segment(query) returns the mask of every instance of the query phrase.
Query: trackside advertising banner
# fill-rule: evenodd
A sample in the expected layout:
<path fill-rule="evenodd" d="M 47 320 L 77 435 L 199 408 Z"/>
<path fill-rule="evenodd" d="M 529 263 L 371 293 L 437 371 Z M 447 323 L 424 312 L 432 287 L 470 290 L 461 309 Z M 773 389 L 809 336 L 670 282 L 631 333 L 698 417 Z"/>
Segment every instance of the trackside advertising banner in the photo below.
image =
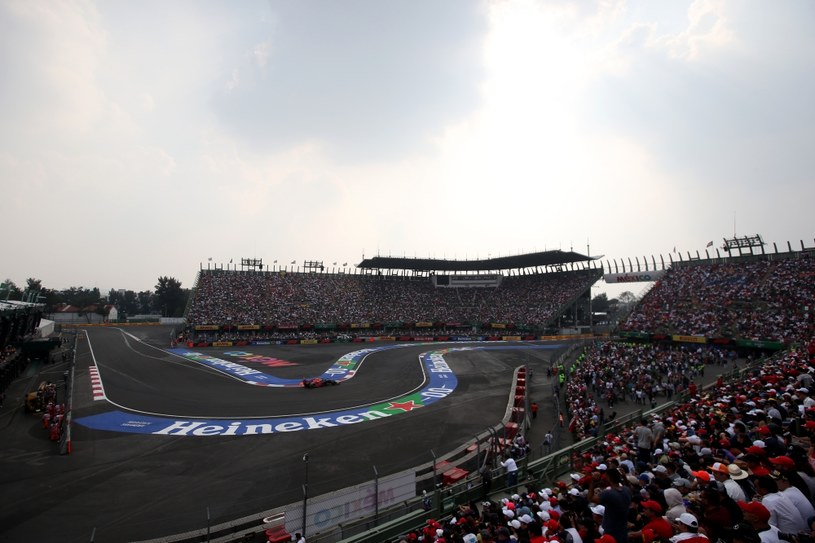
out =
<path fill-rule="evenodd" d="M 637 272 L 617 274 L 604 274 L 603 278 L 606 283 L 621 283 L 642 282 L 657 281 L 663 278 L 666 272 L 662 270 L 655 271 Z"/>
<path fill-rule="evenodd" d="M 518 346 L 464 346 L 433 350 L 418 355 L 426 378 L 421 387 L 390 400 L 375 404 L 322 413 L 304 415 L 241 419 L 210 419 L 153 415 L 117 410 L 76 419 L 76 423 L 92 429 L 157 435 L 197 437 L 262 435 L 332 428 L 369 422 L 407 413 L 431 405 L 453 393 L 457 386 L 457 379 L 444 357 L 452 351 L 478 350 L 557 349 L 559 344 Z M 169 350 L 253 385 L 275 387 L 300 386 L 300 381 L 279 378 L 240 364 L 182 349 Z M 325 378 L 343 381 L 352 378 L 365 357 L 374 352 L 416 346 L 408 344 L 357 350 L 342 357 L 321 375 Z M 229 352 L 230 356 L 239 356 L 241 351 Z"/>
<path fill-rule="evenodd" d="M 361 517 L 374 514 L 378 505 L 380 510 L 402 503 L 416 496 L 416 482 L 415 473 L 411 470 L 380 478 L 377 486 L 372 483 L 365 484 L 324 495 L 309 501 L 306 533 L 314 533 L 324 531 L 331 527 L 357 519 Z M 300 531 L 303 525 L 302 518 L 303 508 L 301 503 L 289 505 L 285 512 L 285 527 L 288 532 L 293 533 Z"/>

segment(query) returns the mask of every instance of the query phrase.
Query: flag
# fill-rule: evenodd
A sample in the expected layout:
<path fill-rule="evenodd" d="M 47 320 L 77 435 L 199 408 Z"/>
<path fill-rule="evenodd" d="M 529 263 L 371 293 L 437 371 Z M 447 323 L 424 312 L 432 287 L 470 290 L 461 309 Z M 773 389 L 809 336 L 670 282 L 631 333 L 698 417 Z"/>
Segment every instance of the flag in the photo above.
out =
<path fill-rule="evenodd" d="M 334 262 L 333 265 L 336 266 L 337 264 L 337 262 Z"/>
<path fill-rule="evenodd" d="M 297 260 L 291 262 L 292 265 L 296 263 L 296 261 Z"/>
<path fill-rule="evenodd" d="M 274 264 L 276 264 L 278 261 L 279 260 L 274 260 Z"/>
<path fill-rule="evenodd" d="M 233 259 L 229 259 L 231 260 L 228 262 L 232 263 L 233 261 Z"/>
<path fill-rule="evenodd" d="M 347 266 L 347 262 L 342 264 L 344 265 L 342 266 Z"/>
<path fill-rule="evenodd" d="M 210 257 L 209 256 L 208 261 L 212 261 L 212 257 Z"/>
<path fill-rule="evenodd" d="M 709 241 L 706 246 L 706 247 L 710 247 L 713 246 L 713 241 Z"/>
<path fill-rule="evenodd" d="M 674 253 L 676 253 L 676 248 L 674 245 L 673 252 Z"/>

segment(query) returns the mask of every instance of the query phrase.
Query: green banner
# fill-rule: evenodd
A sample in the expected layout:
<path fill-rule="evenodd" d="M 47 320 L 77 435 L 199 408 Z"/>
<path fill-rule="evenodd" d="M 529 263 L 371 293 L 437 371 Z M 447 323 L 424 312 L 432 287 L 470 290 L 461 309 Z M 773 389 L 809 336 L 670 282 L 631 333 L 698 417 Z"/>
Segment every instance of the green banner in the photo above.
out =
<path fill-rule="evenodd" d="M 648 339 L 652 336 L 646 332 L 619 332 L 619 336 L 625 338 L 644 339 Z"/>
<path fill-rule="evenodd" d="M 742 347 L 758 348 L 772 350 L 780 350 L 785 348 L 784 344 L 782 342 L 774 341 L 742 340 L 737 340 L 735 345 Z"/>

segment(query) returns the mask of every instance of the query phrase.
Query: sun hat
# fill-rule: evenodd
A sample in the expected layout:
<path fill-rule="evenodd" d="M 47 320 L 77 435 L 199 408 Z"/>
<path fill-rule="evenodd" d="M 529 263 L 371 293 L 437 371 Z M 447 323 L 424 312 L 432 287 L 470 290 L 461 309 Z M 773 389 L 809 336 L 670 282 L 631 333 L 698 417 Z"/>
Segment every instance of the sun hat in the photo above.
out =
<path fill-rule="evenodd" d="M 727 468 L 731 479 L 736 480 L 741 480 L 749 477 L 749 473 L 741 469 L 737 464 L 731 464 L 727 466 Z"/>

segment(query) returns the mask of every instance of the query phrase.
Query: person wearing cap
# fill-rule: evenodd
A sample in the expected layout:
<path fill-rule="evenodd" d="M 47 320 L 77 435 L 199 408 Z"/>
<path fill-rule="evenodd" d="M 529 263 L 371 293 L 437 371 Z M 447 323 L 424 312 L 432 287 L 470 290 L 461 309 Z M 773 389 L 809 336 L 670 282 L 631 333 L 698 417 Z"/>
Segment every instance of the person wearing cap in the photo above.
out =
<path fill-rule="evenodd" d="M 797 396 L 799 400 L 803 405 L 804 410 L 805 410 L 815 405 L 815 399 L 809 397 L 810 391 L 807 387 L 801 387 L 796 390 Z"/>
<path fill-rule="evenodd" d="M 737 482 L 731 479 L 730 472 L 727 465 L 717 462 L 710 467 L 715 480 L 723 484 L 728 496 L 736 501 L 746 501 L 747 498 L 744 492 Z"/>
<path fill-rule="evenodd" d="M 770 511 L 764 506 L 762 502 L 753 501 L 751 502 L 737 502 L 743 512 L 745 522 L 758 532 L 761 543 L 781 543 L 780 534 L 778 527 L 769 523 L 771 516 Z"/>
<path fill-rule="evenodd" d="M 691 481 L 685 478 L 677 478 L 672 484 L 673 487 L 677 488 L 684 497 L 691 493 L 693 488 L 693 485 Z"/>
<path fill-rule="evenodd" d="M 629 532 L 628 537 L 630 543 L 639 543 L 637 542 L 649 543 L 657 539 L 666 539 L 673 536 L 673 530 L 670 524 L 662 515 L 662 506 L 657 502 L 653 500 L 645 500 L 640 503 L 640 518 L 642 522 L 642 529 Z"/>
<path fill-rule="evenodd" d="M 673 528 L 676 534 L 668 540 L 672 543 L 708 543 L 709 541 L 706 535 L 699 533 L 699 524 L 697 518 L 693 515 L 689 513 L 682 513 L 674 524 Z"/>
<path fill-rule="evenodd" d="M 602 505 L 591 505 L 590 510 L 592 514 L 592 519 L 597 528 L 598 533 L 602 534 L 604 530 L 602 526 L 603 517 L 605 512 L 605 507 Z"/>
<path fill-rule="evenodd" d="M 760 498 L 761 502 L 769 511 L 771 516 L 769 523 L 778 527 L 782 533 L 796 533 L 807 529 L 806 520 L 802 518 L 798 510 L 788 497 L 780 493 L 776 480 L 771 476 L 763 476 L 757 478 L 755 483 L 757 494 Z"/>

